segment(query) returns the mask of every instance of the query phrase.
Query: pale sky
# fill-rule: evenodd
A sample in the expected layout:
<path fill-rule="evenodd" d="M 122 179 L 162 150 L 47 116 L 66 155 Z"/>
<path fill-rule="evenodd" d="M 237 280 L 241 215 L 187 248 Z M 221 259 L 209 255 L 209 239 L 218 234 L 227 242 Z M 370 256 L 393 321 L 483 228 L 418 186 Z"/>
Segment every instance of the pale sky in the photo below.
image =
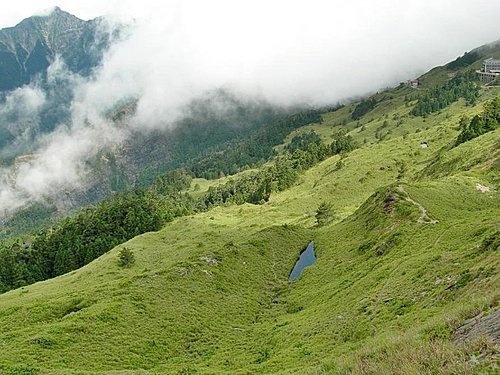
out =
<path fill-rule="evenodd" d="M 19 0 L 12 2 L 3 0 L 7 4 L 2 4 L 2 10 L 0 13 L 0 28 L 13 26 L 23 19 L 36 14 L 44 12 L 56 6 L 82 19 L 87 20 L 100 16 L 109 15 L 128 18 L 144 18 L 155 14 L 157 9 L 164 9 L 166 4 L 170 4 L 170 7 L 175 7 L 171 4 L 182 1 L 166 0 Z M 200 5 L 204 2 L 199 0 Z"/>
<path fill-rule="evenodd" d="M 296 17 L 297 4 L 312 8 L 318 8 L 319 12 L 328 11 L 334 13 L 341 10 L 345 5 L 353 2 L 358 4 L 359 12 L 353 12 L 352 16 L 354 20 L 358 13 L 363 13 L 364 5 L 375 4 L 382 9 L 392 5 L 397 8 L 396 11 L 403 14 L 420 9 L 428 9 L 422 13 L 429 15 L 436 6 L 453 17 L 457 10 L 464 9 L 463 16 L 471 15 L 473 18 L 475 13 L 483 13 L 486 17 L 485 21 L 490 18 L 500 18 L 500 1 L 494 0 L 401 0 L 394 2 L 382 0 L 341 1 L 335 0 L 316 1 L 298 0 L 269 0 L 265 1 L 223 0 L 186 0 L 182 1 L 160 0 L 18 0 L 16 1 L 2 1 L 2 10 L 0 14 L 0 28 L 14 25 L 25 18 L 55 6 L 59 7 L 83 19 L 90 19 L 98 16 L 112 14 L 120 16 L 135 17 L 139 18 L 155 13 L 155 9 L 163 8 L 165 3 L 192 3 L 210 17 L 210 9 L 217 13 L 224 12 L 224 8 L 239 8 L 244 9 L 248 3 L 260 13 L 268 12 L 269 8 L 273 9 L 280 8 L 284 16 Z"/>
<path fill-rule="evenodd" d="M 91 0 L 85 2 L 81 2 L 62 0 L 51 1 L 37 0 L 20 0 L 15 2 L 5 1 L 5 4 L 2 4 L 2 12 L 0 12 L 0 28 L 13 26 L 23 19 L 57 5 L 64 9 L 67 8 L 72 10 L 75 14 L 84 19 L 93 18 L 103 10 L 98 8 L 99 1 Z"/>

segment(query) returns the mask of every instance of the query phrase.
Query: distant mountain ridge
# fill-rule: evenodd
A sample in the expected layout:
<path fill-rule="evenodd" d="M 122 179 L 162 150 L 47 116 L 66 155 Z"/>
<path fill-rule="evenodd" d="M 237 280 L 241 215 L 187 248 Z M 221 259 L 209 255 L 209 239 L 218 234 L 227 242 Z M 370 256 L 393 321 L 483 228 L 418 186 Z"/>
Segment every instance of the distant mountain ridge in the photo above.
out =
<path fill-rule="evenodd" d="M 109 45 L 110 40 L 109 33 L 103 32 L 103 18 L 98 18 L 88 21 L 82 20 L 56 7 L 48 16 L 33 16 L 25 19 L 15 26 L 0 30 L 0 91 L 8 91 L 29 83 L 38 75 L 43 75 L 57 56 L 61 56 L 71 72 L 88 75 L 94 67 L 100 63 L 103 53 Z"/>

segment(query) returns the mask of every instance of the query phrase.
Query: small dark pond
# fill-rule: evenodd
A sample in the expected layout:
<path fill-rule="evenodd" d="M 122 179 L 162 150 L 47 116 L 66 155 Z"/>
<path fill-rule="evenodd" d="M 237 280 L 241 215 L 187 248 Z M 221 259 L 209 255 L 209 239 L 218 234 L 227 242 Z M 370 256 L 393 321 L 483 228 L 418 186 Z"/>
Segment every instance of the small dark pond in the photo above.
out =
<path fill-rule="evenodd" d="M 289 277 L 288 281 L 293 281 L 300 277 L 304 268 L 312 265 L 316 262 L 316 258 L 314 250 L 314 243 L 312 240 L 307 247 L 300 255 Z"/>

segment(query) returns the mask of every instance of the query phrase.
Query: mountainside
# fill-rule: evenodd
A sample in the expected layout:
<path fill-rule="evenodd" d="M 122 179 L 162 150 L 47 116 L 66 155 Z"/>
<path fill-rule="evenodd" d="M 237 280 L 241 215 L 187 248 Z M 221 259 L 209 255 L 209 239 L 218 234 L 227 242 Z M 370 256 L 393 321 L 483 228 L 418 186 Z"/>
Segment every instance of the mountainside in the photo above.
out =
<path fill-rule="evenodd" d="M 239 97 L 226 90 L 214 90 L 193 100 L 184 110 L 182 117 L 174 124 L 165 124 L 150 132 L 132 128 L 126 139 L 118 139 L 110 145 L 99 148 L 85 159 L 84 184 L 67 188 L 34 201 L 30 197 L 22 211 L 13 216 L 0 210 L 0 237 L 19 233 L 29 228 L 36 229 L 80 207 L 98 202 L 114 193 L 137 187 L 149 186 L 163 172 L 181 166 L 193 170 L 196 176 L 214 178 L 224 174 L 235 173 L 246 167 L 259 165 L 275 154 L 272 147 L 280 143 L 286 134 L 281 130 L 272 135 L 265 127 L 304 108 L 281 108 L 259 99 Z M 84 21 L 56 7 L 50 14 L 26 19 L 14 27 L 0 30 L 0 166 L 2 173 L 0 185 L 15 188 L 15 180 L 19 171 L 36 163 L 39 152 L 53 136 L 72 128 L 91 127 L 91 123 L 73 124 L 72 108 L 78 83 L 74 81 L 85 80 L 100 63 L 104 54 L 113 41 L 118 38 L 125 26 L 111 29 L 103 19 Z M 125 98 L 98 115 L 110 122 L 109 129 L 129 129 L 128 123 L 136 111 L 137 99 Z M 236 145 L 246 147 L 245 151 L 238 151 L 237 160 L 222 160 L 221 153 L 230 152 L 235 159 Z M 246 142 L 250 135 L 266 139 L 261 142 Z M 209 168 L 204 166 L 206 159 L 213 165 Z M 294 129 L 305 123 L 293 124 Z"/>
<path fill-rule="evenodd" d="M 48 16 L 34 16 L 24 20 L 14 27 L 1 29 L 0 34 L 0 92 L 14 89 L 30 82 L 39 75 L 43 76 L 49 66 L 57 56 L 61 57 L 71 71 L 84 75 L 88 75 L 92 69 L 101 61 L 103 53 L 108 46 L 109 36 L 101 23 L 100 19 L 84 21 L 56 7 Z"/>
<path fill-rule="evenodd" d="M 86 243 L 96 245 L 95 227 L 112 228 L 117 219 L 132 227 L 144 222 L 137 207 L 106 203 L 101 209 L 86 209 L 79 220 L 50 229 L 33 238 L 2 246 L 0 256 L 16 265 L 10 273 L 0 266 L 0 277 L 25 286 L 0 295 L 0 374 L 349 374 L 492 374 L 498 372 L 499 319 L 500 175 L 500 87 L 481 85 L 470 71 L 480 64 L 481 56 L 450 66 L 438 67 L 421 77 L 418 88 L 404 84 L 335 110 L 302 114 L 274 123 L 273 129 L 284 129 L 285 141 L 273 149 L 280 155 L 255 170 L 248 170 L 217 180 L 189 179 L 190 187 L 178 186 L 172 194 L 168 173 L 144 193 L 148 218 L 178 210 L 160 230 L 144 233 L 116 247 L 80 268 L 49 280 L 26 286 L 26 260 L 39 257 L 35 243 L 62 245 L 56 264 L 71 264 L 71 255 L 86 257 Z M 293 282 L 287 280 L 299 254 L 313 240 L 318 261 Z M 256 142 L 271 136 L 264 132 Z M 209 160 L 218 160 L 216 151 Z"/>

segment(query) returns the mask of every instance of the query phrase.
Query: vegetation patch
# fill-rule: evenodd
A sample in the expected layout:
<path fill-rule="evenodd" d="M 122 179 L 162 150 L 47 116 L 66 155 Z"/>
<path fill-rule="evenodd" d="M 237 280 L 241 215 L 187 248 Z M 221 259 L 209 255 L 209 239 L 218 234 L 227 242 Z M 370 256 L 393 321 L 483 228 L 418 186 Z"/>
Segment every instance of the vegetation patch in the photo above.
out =
<path fill-rule="evenodd" d="M 121 248 L 118 254 L 118 265 L 121 267 L 131 267 L 135 262 L 135 257 L 133 252 L 131 249 L 127 247 L 122 247 L 124 248 Z"/>
<path fill-rule="evenodd" d="M 474 71 L 470 71 L 464 74 L 453 78 L 440 87 L 435 87 L 418 99 L 416 106 L 412 109 L 411 114 L 415 116 L 423 116 L 440 111 L 460 98 L 464 98 L 469 105 L 475 105 L 479 96 L 479 87 L 475 80 L 476 79 Z"/>
<path fill-rule="evenodd" d="M 493 100 L 486 104 L 483 113 L 475 116 L 470 121 L 465 117 L 463 117 L 460 122 L 461 132 L 456 141 L 456 145 L 463 143 L 494 130 L 500 126 L 500 96 L 498 96 Z"/>
<path fill-rule="evenodd" d="M 369 98 L 371 99 L 364 100 L 357 104 L 353 111 L 350 117 L 354 120 L 358 120 L 366 114 L 375 108 L 377 102 L 375 98 Z"/>

